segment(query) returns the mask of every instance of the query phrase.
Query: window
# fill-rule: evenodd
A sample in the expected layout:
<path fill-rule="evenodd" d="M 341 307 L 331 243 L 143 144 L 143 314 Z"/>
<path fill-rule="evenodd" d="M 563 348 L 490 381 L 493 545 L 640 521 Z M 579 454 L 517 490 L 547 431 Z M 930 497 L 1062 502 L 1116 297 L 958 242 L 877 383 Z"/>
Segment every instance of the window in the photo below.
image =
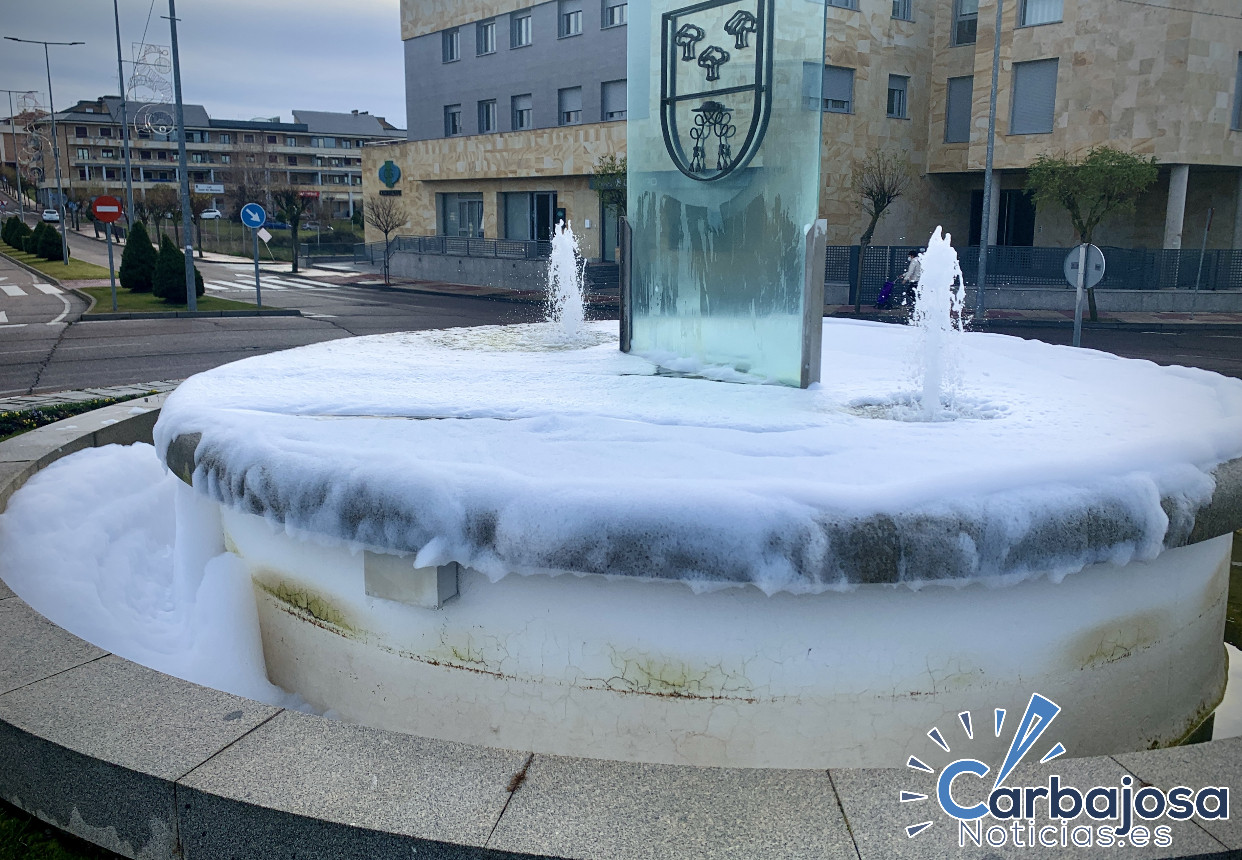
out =
<path fill-rule="evenodd" d="M 512 130 L 519 130 L 529 129 L 533 127 L 533 107 L 531 94 L 512 96 Z"/>
<path fill-rule="evenodd" d="M 277 143 L 277 135 L 267 135 L 267 143 L 273 145 Z"/>
<path fill-rule="evenodd" d="M 98 131 L 99 137 L 104 138 L 109 138 L 113 137 L 113 129 L 110 127 L 100 127 Z"/>
<path fill-rule="evenodd" d="M 581 123 L 582 99 L 581 87 L 573 87 L 558 90 L 558 109 L 559 125 L 565 125 Z"/>
<path fill-rule="evenodd" d="M 610 121 L 626 119 L 627 115 L 627 80 L 605 82 L 602 84 L 601 101 L 601 112 L 603 121 Z"/>
<path fill-rule="evenodd" d="M 476 23 L 476 47 L 478 55 L 490 54 L 496 52 L 496 28 L 495 19 L 487 21 Z"/>
<path fill-rule="evenodd" d="M 255 136 L 252 134 L 243 134 L 243 143 L 255 143 Z"/>
<path fill-rule="evenodd" d="M 907 105 L 908 85 L 909 80 L 908 76 L 889 75 L 887 102 L 887 117 L 904 119 L 908 117 Z"/>
<path fill-rule="evenodd" d="M 501 229 L 505 239 L 528 241 L 538 239 L 546 241 L 550 237 L 557 204 L 557 192 L 506 192 L 501 195 L 503 222 Z"/>
<path fill-rule="evenodd" d="M 627 23 L 627 2 L 615 0 L 603 0 L 602 26 L 605 28 L 623 25 Z"/>
<path fill-rule="evenodd" d="M 893 0 L 892 5 L 892 18 L 904 20 L 913 20 L 912 13 L 912 0 Z"/>
<path fill-rule="evenodd" d="M 140 152 L 140 160 L 151 160 L 151 152 L 144 150 Z"/>
<path fill-rule="evenodd" d="M 1238 68 L 1235 86 L 1235 101 L 1234 106 L 1232 128 L 1236 130 L 1242 130 L 1242 51 L 1238 56 Z"/>
<path fill-rule="evenodd" d="M 109 148 L 105 148 L 101 150 L 101 158 L 110 159 L 116 158 L 116 154 L 114 149 Z"/>
<path fill-rule="evenodd" d="M 516 48 L 528 46 L 532 43 L 532 17 L 529 11 L 514 13 L 511 18 L 511 48 Z"/>
<path fill-rule="evenodd" d="M 204 153 L 190 153 L 190 161 L 193 163 L 206 163 L 208 160 Z"/>
<path fill-rule="evenodd" d="M 449 105 L 444 108 L 444 118 L 445 136 L 450 137 L 459 135 L 463 133 L 461 111 L 461 104 Z"/>
<path fill-rule="evenodd" d="M 497 131 L 497 112 L 495 100 L 485 100 L 477 103 L 478 130 L 479 134 L 490 133 Z"/>
<path fill-rule="evenodd" d="M 223 144 L 232 144 L 232 135 L 229 133 L 221 133 L 219 136 L 219 142 Z"/>
<path fill-rule="evenodd" d="M 482 222 L 483 218 L 483 194 L 477 193 L 449 193 L 437 194 L 438 224 L 438 231 L 440 235 L 483 238 Z"/>
<path fill-rule="evenodd" d="M 460 59 L 460 34 L 458 28 L 453 29 L 442 32 L 442 61 L 445 63 L 456 61 Z"/>
<path fill-rule="evenodd" d="M 79 168 L 79 178 L 82 180 L 88 180 L 89 176 L 88 168 L 82 167 L 84 168 Z"/>
<path fill-rule="evenodd" d="M 268 155 L 268 162 L 273 164 L 278 163 L 278 156 L 274 154 Z"/>
<path fill-rule="evenodd" d="M 945 130 L 945 143 L 956 143 L 969 142 L 971 122 L 973 93 L 973 76 L 948 78 L 947 87 Z"/>
<path fill-rule="evenodd" d="M 292 137 L 286 137 L 286 147 L 294 147 L 298 146 L 296 138 Z"/>
<path fill-rule="evenodd" d="M 287 164 L 290 166 L 298 166 L 298 157 L 295 155 L 287 156 Z"/>
<path fill-rule="evenodd" d="M 1019 16 L 1019 26 L 1031 26 L 1050 23 L 1056 23 L 1062 21 L 1062 10 L 1063 0 L 1022 0 Z"/>
<path fill-rule="evenodd" d="M 79 138 L 84 138 L 88 137 L 88 128 L 84 126 L 75 126 L 75 136 Z"/>
<path fill-rule="evenodd" d="M 582 0 L 558 0 L 558 33 L 561 38 L 582 34 Z"/>
<path fill-rule="evenodd" d="M 1009 134 L 1024 134 L 1051 133 L 1053 129 L 1058 58 L 1013 64 L 1013 104 Z"/>
<path fill-rule="evenodd" d="M 857 7 L 856 0 L 828 0 L 828 6 L 849 9 L 856 9 Z"/>
<path fill-rule="evenodd" d="M 168 160 L 168 152 L 160 149 L 157 153 L 157 160 Z"/>
<path fill-rule="evenodd" d="M 222 164 L 231 164 L 231 157 L 228 153 L 220 155 L 219 159 Z"/>
<path fill-rule="evenodd" d="M 77 149 L 77 158 L 80 160 L 86 160 L 90 158 L 90 149 L 85 147 Z"/>
<path fill-rule="evenodd" d="M 975 44 L 976 40 L 978 11 L 978 0 L 955 0 L 953 28 L 951 44 L 955 46 Z"/>
<path fill-rule="evenodd" d="M 825 66 L 821 95 L 824 111 L 829 112 L 852 113 L 852 95 L 854 79 L 854 69 L 831 66 Z"/>

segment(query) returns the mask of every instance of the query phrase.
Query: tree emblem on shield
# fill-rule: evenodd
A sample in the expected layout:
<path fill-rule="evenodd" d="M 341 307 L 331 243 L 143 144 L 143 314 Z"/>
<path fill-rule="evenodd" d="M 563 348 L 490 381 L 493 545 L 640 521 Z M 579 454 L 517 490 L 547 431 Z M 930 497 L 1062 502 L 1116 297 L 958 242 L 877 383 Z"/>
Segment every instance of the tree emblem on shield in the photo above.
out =
<path fill-rule="evenodd" d="M 717 181 L 748 165 L 762 145 L 770 117 L 772 104 L 772 64 L 774 0 L 709 0 L 665 13 L 662 17 L 661 124 L 667 152 L 680 172 L 698 181 Z"/>

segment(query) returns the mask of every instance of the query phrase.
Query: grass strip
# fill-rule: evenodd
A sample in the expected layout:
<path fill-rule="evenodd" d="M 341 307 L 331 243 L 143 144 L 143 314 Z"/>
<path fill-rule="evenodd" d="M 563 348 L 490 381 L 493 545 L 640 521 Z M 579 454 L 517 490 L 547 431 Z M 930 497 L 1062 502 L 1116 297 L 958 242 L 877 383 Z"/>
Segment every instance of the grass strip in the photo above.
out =
<path fill-rule="evenodd" d="M 120 860 L 119 856 L 57 829 L 6 803 L 0 803 L 0 860 Z"/>
<path fill-rule="evenodd" d="M 4 249 L 4 254 L 41 272 L 60 281 L 87 280 L 109 278 L 109 272 L 107 268 L 72 258 L 67 266 L 63 261 L 51 261 L 13 248 L 5 243 L 0 243 Z"/>
<path fill-rule="evenodd" d="M 0 441 L 64 419 L 107 406 L 155 394 L 158 392 L 152 391 L 145 394 L 128 395 L 110 398 L 102 398 L 79 402 L 73 402 L 44 407 L 36 407 L 22 410 L 0 411 Z"/>
<path fill-rule="evenodd" d="M 184 312 L 188 307 L 184 304 L 171 304 L 149 293 L 134 293 L 117 285 L 117 312 L 150 312 L 169 313 Z M 197 297 L 197 311 L 248 310 L 256 310 L 256 305 L 224 299 L 209 295 Z M 80 292 L 91 295 L 96 301 L 90 315 L 112 313 L 111 286 L 94 287 L 80 288 Z"/>

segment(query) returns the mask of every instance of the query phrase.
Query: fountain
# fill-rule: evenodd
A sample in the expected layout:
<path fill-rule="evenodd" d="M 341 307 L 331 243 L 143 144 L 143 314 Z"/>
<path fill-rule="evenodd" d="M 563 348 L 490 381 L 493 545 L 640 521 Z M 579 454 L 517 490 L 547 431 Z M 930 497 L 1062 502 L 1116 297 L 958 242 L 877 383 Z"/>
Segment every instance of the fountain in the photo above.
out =
<path fill-rule="evenodd" d="M 963 710 L 1020 712 L 1035 691 L 1066 706 L 1057 728 L 1074 756 L 1176 744 L 1202 725 L 1224 692 L 1225 664 L 1221 636 L 1242 455 L 1242 384 L 1209 374 L 962 330 L 955 254 L 939 231 L 928 247 L 916 328 L 822 319 L 822 224 L 815 223 L 820 108 L 805 108 L 822 72 L 823 34 L 772 0 L 739 31 L 737 52 L 767 50 L 753 65 L 710 63 L 711 81 L 737 101 L 660 99 L 661 72 L 640 43 L 631 80 L 631 125 L 631 253 L 619 352 L 615 324 L 582 321 L 570 300 L 580 276 L 569 227 L 555 235 L 551 277 L 560 324 L 411 333 L 335 341 L 239 362 L 191 377 L 166 402 L 154 435 L 158 456 L 178 478 L 178 536 L 201 560 L 226 553 L 247 571 L 268 678 L 316 707 L 368 725 L 452 741 L 576 756 L 706 766 L 805 768 L 903 765 L 931 726 Z M 631 33 L 662 33 L 666 65 L 694 47 L 675 40 L 690 15 L 704 34 L 729 26 L 698 7 L 633 16 Z M 960 383 L 946 409 L 942 357 L 951 330 L 962 365 L 985 371 Z M 903 390 L 901 355 L 923 344 L 922 393 Z M 895 420 L 894 404 L 918 402 L 918 420 Z M 768 82 L 748 89 L 736 76 L 745 67 Z M 763 144 L 760 125 L 786 137 Z"/>
<path fill-rule="evenodd" d="M 549 321 L 559 326 L 565 337 L 573 338 L 581 331 L 585 317 L 584 267 L 586 262 L 580 258 L 578 241 L 569 224 L 559 221 L 553 230 L 547 282 L 547 315 Z"/>

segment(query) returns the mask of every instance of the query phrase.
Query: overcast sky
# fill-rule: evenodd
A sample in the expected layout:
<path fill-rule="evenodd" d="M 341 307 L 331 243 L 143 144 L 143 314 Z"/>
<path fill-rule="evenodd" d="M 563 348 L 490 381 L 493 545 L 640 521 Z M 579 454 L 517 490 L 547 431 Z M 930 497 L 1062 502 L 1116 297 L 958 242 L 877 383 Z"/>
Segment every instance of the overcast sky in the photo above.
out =
<path fill-rule="evenodd" d="M 364 111 L 383 116 L 398 127 L 405 128 L 404 76 L 398 0 L 180 0 L 176 4 L 184 102 L 204 105 L 212 117 L 234 119 L 278 116 L 291 122 L 291 110 Z M 50 48 L 53 93 L 56 109 L 118 91 L 116 45 L 112 0 L 0 0 L 0 35 L 52 41 L 84 41 L 86 45 Z M 168 0 L 119 0 L 121 39 L 127 82 L 132 71 L 133 43 L 144 41 L 169 46 Z M 37 90 L 46 106 L 47 79 L 42 46 L 0 41 L 0 90 Z M 7 94 L 0 93 L 0 114 L 8 114 Z"/>

